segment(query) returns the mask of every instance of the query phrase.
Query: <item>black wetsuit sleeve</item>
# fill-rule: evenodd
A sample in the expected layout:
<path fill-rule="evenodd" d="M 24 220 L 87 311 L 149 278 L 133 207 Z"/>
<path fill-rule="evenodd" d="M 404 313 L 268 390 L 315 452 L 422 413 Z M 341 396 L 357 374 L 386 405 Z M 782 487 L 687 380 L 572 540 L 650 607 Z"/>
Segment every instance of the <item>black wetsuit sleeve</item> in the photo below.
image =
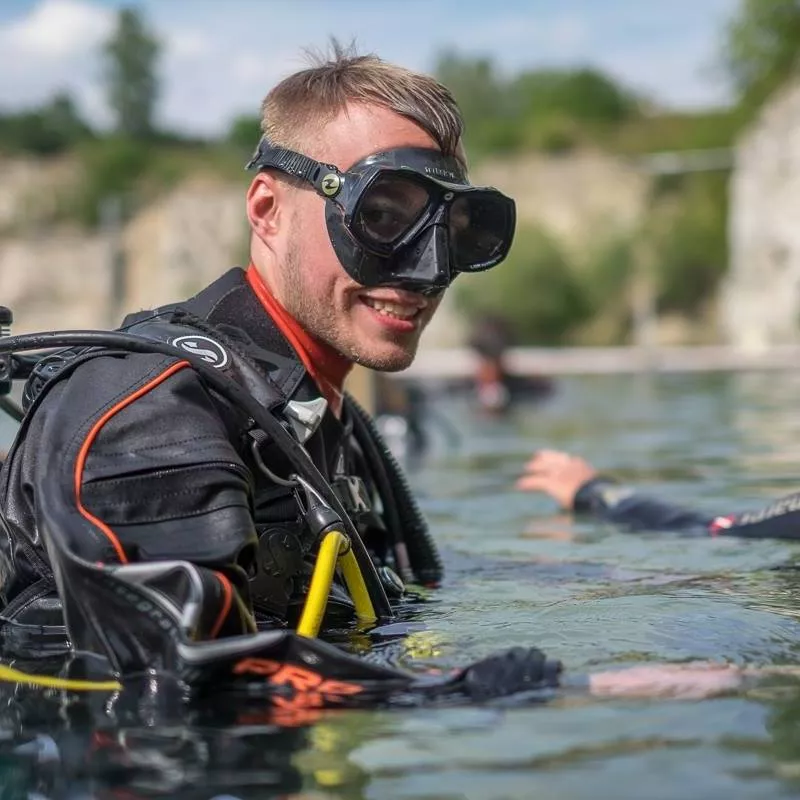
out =
<path fill-rule="evenodd" d="M 120 561 L 119 546 L 129 561 L 185 560 L 214 570 L 239 565 L 254 557 L 256 536 L 251 507 L 251 479 L 233 444 L 215 403 L 192 368 L 177 368 L 174 360 L 157 356 L 132 355 L 121 357 L 96 357 L 79 366 L 72 376 L 53 387 L 36 411 L 25 445 L 22 481 L 34 503 L 51 470 L 57 470 L 70 513 L 77 508 L 85 521 L 83 536 L 72 544 L 77 554 L 89 561 Z"/>
<path fill-rule="evenodd" d="M 590 514 L 632 530 L 663 530 L 702 535 L 720 535 L 755 538 L 800 539 L 800 492 L 776 501 L 760 511 L 733 514 L 710 514 L 688 508 L 646 495 L 631 487 L 619 484 L 609 478 L 601 476 L 584 484 L 576 495 L 573 505 L 575 512 Z"/>
<path fill-rule="evenodd" d="M 580 513 L 589 513 L 611 522 L 631 529 L 642 530 L 667 530 L 707 532 L 709 526 L 713 520 L 712 516 L 645 495 L 631 487 L 619 484 L 607 477 L 598 477 L 584 484 L 577 493 L 573 505 L 574 510 Z"/>
<path fill-rule="evenodd" d="M 721 534 L 746 538 L 800 539 L 800 493 L 794 493 L 772 503 L 760 510 L 716 517 L 708 528 L 713 535 Z"/>

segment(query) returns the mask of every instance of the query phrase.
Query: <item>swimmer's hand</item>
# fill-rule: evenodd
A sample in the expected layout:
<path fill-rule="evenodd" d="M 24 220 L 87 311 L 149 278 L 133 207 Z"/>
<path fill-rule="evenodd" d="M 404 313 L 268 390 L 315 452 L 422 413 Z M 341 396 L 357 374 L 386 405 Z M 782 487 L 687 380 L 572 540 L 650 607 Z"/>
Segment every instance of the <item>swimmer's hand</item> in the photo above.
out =
<path fill-rule="evenodd" d="M 573 510 L 575 497 L 581 487 L 589 481 L 597 477 L 597 471 L 584 459 L 564 452 L 552 450 L 541 450 L 536 452 L 524 467 L 525 472 L 516 482 L 515 487 L 521 491 L 542 492 L 551 496 L 565 509 Z"/>

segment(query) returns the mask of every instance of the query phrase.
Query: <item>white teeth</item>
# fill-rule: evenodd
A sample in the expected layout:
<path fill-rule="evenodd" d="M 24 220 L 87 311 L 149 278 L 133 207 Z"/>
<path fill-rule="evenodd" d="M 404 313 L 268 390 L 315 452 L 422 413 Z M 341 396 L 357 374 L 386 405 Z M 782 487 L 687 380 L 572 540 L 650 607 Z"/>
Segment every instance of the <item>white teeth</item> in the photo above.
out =
<path fill-rule="evenodd" d="M 369 298 L 364 298 L 365 303 L 383 315 L 403 319 L 412 319 L 418 312 L 418 308 L 412 308 L 391 302 Z"/>

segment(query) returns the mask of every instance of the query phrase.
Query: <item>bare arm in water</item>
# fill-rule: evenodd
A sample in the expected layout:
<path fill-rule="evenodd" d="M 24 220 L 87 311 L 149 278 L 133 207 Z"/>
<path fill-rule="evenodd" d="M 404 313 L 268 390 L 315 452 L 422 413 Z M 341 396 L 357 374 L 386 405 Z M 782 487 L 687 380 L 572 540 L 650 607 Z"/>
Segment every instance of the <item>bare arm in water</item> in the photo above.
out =
<path fill-rule="evenodd" d="M 776 501 L 760 510 L 735 514 L 725 512 L 714 514 L 691 509 L 646 495 L 632 487 L 618 483 L 613 478 L 599 474 L 595 468 L 582 458 L 555 450 L 540 450 L 525 465 L 524 473 L 516 483 L 518 490 L 547 493 L 565 509 L 591 514 L 634 530 L 672 530 L 703 535 L 721 535 L 753 538 L 800 539 L 800 492 Z"/>
<path fill-rule="evenodd" d="M 745 688 L 761 679 L 780 676 L 793 678 L 800 677 L 800 668 L 792 666 L 780 666 L 752 668 L 705 662 L 696 663 L 648 665 L 596 673 L 587 676 L 589 690 L 592 695 L 606 697 L 668 698 L 687 700 L 695 700 L 732 692 Z"/>

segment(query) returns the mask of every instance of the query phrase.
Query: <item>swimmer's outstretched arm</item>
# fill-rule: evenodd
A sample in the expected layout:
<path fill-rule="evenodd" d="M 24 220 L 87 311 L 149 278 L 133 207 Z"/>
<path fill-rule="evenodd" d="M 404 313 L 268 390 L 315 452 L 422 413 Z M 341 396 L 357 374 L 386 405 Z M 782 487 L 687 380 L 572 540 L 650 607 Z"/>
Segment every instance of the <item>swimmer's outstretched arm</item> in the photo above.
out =
<path fill-rule="evenodd" d="M 214 675 L 213 686 L 218 690 L 240 686 L 252 698 L 262 697 L 285 712 L 333 707 L 409 707 L 496 702 L 544 702 L 566 694 L 611 697 L 698 699 L 729 693 L 743 688 L 748 680 L 776 673 L 798 675 L 800 669 L 791 667 L 755 669 L 705 662 L 682 664 L 652 664 L 585 674 L 565 674 L 561 663 L 534 647 L 515 647 L 488 657 L 462 669 L 412 673 L 360 659 L 318 640 L 303 639 L 287 631 L 271 637 L 261 637 L 262 645 L 252 642 L 253 652 L 249 657 L 233 654 L 236 642 L 226 654 L 214 651 L 215 645 L 200 643 L 191 646 L 196 677 L 206 670 Z"/>
<path fill-rule="evenodd" d="M 601 475 L 586 460 L 559 451 L 543 450 L 536 453 L 525 466 L 525 472 L 515 485 L 521 490 L 542 492 L 550 495 L 565 509 L 588 513 L 635 530 L 668 530 L 705 535 L 721 535 L 756 538 L 800 539 L 800 492 L 774 502 L 762 510 L 737 514 L 711 515 L 644 495 L 634 488 L 617 483 L 611 478 Z"/>
<path fill-rule="evenodd" d="M 800 668 L 792 666 L 782 666 L 755 668 L 705 662 L 680 664 L 656 664 L 594 673 L 583 677 L 591 695 L 606 697 L 670 698 L 691 700 L 706 698 L 747 688 L 762 679 L 773 677 L 800 678 Z"/>
<path fill-rule="evenodd" d="M 564 673 L 560 662 L 547 658 L 537 648 L 517 648 L 488 658 L 464 670 L 455 681 L 451 681 L 450 691 L 456 690 L 464 701 L 484 701 L 511 696 L 527 689 L 542 692 L 549 689 L 542 699 L 557 696 L 564 691 L 601 697 L 656 698 L 691 700 L 707 698 L 740 690 L 761 679 L 772 676 L 800 677 L 800 668 L 790 666 L 754 668 L 711 662 L 695 662 L 680 664 L 653 664 L 607 670 L 586 674 Z"/>

